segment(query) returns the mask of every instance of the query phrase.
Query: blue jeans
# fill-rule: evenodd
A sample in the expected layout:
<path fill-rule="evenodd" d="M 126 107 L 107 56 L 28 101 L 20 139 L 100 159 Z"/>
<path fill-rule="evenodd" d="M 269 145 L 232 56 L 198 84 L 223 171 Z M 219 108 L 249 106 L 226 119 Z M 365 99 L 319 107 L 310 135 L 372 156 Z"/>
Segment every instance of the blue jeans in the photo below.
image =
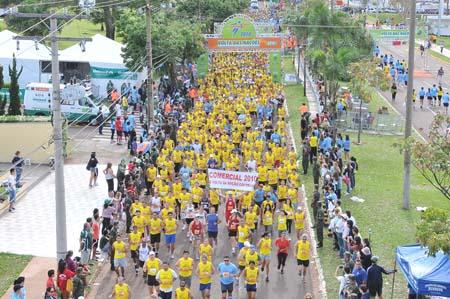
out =
<path fill-rule="evenodd" d="M 20 183 L 20 180 L 22 176 L 23 168 L 21 167 L 15 167 L 16 177 L 16 187 L 19 187 Z"/>
<path fill-rule="evenodd" d="M 337 233 L 337 237 L 339 249 L 339 254 L 341 259 L 342 258 L 344 257 L 345 247 L 343 236 L 343 234 L 341 233 Z"/>
<path fill-rule="evenodd" d="M 10 189 L 12 188 L 8 189 L 9 197 L 9 201 L 10 203 L 14 203 L 16 200 L 16 189 Z"/>

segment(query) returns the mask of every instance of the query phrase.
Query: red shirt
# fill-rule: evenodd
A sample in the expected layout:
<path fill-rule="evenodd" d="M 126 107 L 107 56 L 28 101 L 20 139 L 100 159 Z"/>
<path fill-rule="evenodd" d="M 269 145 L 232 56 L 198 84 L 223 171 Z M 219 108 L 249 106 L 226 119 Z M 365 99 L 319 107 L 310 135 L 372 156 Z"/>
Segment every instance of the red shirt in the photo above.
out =
<path fill-rule="evenodd" d="M 99 232 L 100 228 L 99 223 L 98 224 L 95 220 L 92 225 L 93 235 L 93 239 L 95 240 L 99 240 Z"/>
<path fill-rule="evenodd" d="M 203 227 L 201 222 L 199 221 L 193 221 L 191 225 L 191 230 L 192 234 L 197 236 L 201 234 L 202 233 L 202 229 Z"/>
<path fill-rule="evenodd" d="M 67 280 L 71 278 L 75 275 L 75 273 L 67 269 L 65 269 L 63 273 L 58 273 L 57 280 L 57 284 L 61 291 L 66 292 L 67 290 L 66 291 Z"/>
<path fill-rule="evenodd" d="M 228 223 L 228 227 L 230 231 L 236 231 L 237 229 L 237 227 L 239 223 L 239 218 L 236 216 L 231 216 L 229 219 Z"/>
<path fill-rule="evenodd" d="M 278 248 L 278 253 L 288 253 L 289 246 L 290 242 L 288 239 L 277 238 L 275 242 L 275 244 Z"/>

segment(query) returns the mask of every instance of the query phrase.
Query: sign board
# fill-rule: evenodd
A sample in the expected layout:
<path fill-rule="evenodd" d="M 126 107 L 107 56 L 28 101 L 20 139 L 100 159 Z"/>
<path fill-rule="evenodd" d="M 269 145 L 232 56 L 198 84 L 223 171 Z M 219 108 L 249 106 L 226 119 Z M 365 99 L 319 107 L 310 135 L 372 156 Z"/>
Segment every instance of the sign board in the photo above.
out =
<path fill-rule="evenodd" d="M 281 70 L 281 55 L 280 51 L 276 51 L 278 52 L 271 52 L 269 56 L 269 68 L 273 81 L 277 83 L 281 83 L 281 75 L 282 77 Z"/>
<path fill-rule="evenodd" d="M 405 29 L 370 29 L 369 32 L 374 40 L 408 40 L 409 34 L 409 30 Z"/>
<path fill-rule="evenodd" d="M 219 189 L 234 190 L 249 191 L 253 191 L 259 175 L 255 172 L 245 172 L 231 171 L 212 169 L 208 169 L 208 179 L 210 188 Z"/>
<path fill-rule="evenodd" d="M 80 99 L 84 97 L 86 93 L 84 86 L 78 85 L 66 85 L 64 89 L 61 92 L 61 99 L 63 100 L 74 101 Z"/>
<path fill-rule="evenodd" d="M 206 75 L 208 71 L 208 68 L 209 58 L 207 53 L 203 53 L 205 54 L 200 55 L 197 60 L 196 62 L 197 66 L 197 74 L 199 78 L 204 78 Z"/>
<path fill-rule="evenodd" d="M 126 79 L 131 80 L 137 80 L 137 74 L 129 71 L 128 69 L 105 68 L 100 67 L 91 67 L 90 74 L 91 72 L 91 78 L 102 79 L 117 79 L 122 80 Z"/>
<path fill-rule="evenodd" d="M 207 39 L 208 48 L 211 50 L 223 51 L 224 50 L 262 50 L 274 50 L 281 49 L 282 40 L 278 37 L 260 37 L 249 39 L 227 39 L 211 37 Z"/>
<path fill-rule="evenodd" d="M 206 35 L 207 45 L 209 51 L 274 51 L 279 50 L 283 47 L 282 39 L 282 35 L 273 33 L 259 33 L 255 24 L 249 16 L 242 14 L 238 14 L 231 16 L 224 21 L 221 26 L 216 26 L 220 31 L 218 34 Z"/>

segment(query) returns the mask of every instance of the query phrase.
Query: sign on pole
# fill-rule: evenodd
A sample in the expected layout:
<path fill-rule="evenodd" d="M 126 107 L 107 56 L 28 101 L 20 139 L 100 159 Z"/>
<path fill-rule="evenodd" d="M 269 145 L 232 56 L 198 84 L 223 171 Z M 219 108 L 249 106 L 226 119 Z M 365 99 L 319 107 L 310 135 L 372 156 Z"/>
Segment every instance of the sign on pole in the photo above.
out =
<path fill-rule="evenodd" d="M 259 175 L 255 172 L 245 172 L 231 171 L 212 169 L 208 169 L 208 175 L 209 187 L 215 189 L 237 190 L 246 191 L 253 191 Z"/>

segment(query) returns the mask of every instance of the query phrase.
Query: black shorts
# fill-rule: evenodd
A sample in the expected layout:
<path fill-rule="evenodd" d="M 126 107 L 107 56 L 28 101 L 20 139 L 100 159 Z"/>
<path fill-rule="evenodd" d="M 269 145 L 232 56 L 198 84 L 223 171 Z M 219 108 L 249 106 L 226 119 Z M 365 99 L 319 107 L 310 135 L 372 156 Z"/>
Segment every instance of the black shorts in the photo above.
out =
<path fill-rule="evenodd" d="M 194 209 L 198 209 L 199 205 L 199 203 L 193 202 Z"/>
<path fill-rule="evenodd" d="M 368 287 L 370 296 L 373 297 L 378 296 L 376 295 L 381 296 L 382 294 L 382 285 L 372 285 Z"/>
<path fill-rule="evenodd" d="M 245 269 L 245 265 L 240 265 L 238 266 L 239 270 L 243 271 Z"/>
<path fill-rule="evenodd" d="M 420 98 L 419 96 L 420 100 L 424 100 L 424 96 L 420 96 Z"/>
<path fill-rule="evenodd" d="M 159 282 L 156 280 L 156 276 L 148 275 L 147 278 L 147 285 L 150 286 L 159 286 Z"/>
<path fill-rule="evenodd" d="M 195 218 L 185 218 L 185 220 L 188 227 L 190 224 L 194 219 Z"/>
<path fill-rule="evenodd" d="M 133 259 L 137 259 L 139 255 L 138 254 L 138 250 L 131 250 L 131 258 Z"/>
<path fill-rule="evenodd" d="M 216 239 L 218 235 L 218 232 L 212 232 L 208 231 L 208 238 Z"/>
<path fill-rule="evenodd" d="M 448 107 L 449 105 L 449 103 L 443 103 L 443 106 Z"/>
<path fill-rule="evenodd" d="M 161 233 L 157 234 L 151 234 L 150 237 L 150 242 L 151 244 L 160 243 L 161 241 Z"/>
<path fill-rule="evenodd" d="M 141 261 L 140 259 L 139 264 L 139 265 L 142 269 L 144 267 L 145 263 L 145 261 Z"/>
<path fill-rule="evenodd" d="M 237 235 L 237 229 L 236 231 L 230 230 L 228 232 L 228 236 L 231 237 L 236 237 Z"/>
<path fill-rule="evenodd" d="M 257 291 L 256 284 L 246 284 L 246 288 L 247 292 L 255 292 Z"/>
<path fill-rule="evenodd" d="M 233 285 L 234 285 L 233 283 L 227 284 L 225 284 L 221 283 L 221 293 L 224 294 L 222 293 L 227 293 L 227 292 L 231 294 L 233 291 Z"/>
<path fill-rule="evenodd" d="M 301 265 L 305 267 L 308 267 L 309 265 L 309 260 L 303 260 L 297 259 L 297 265 L 301 266 L 299 265 Z"/>

